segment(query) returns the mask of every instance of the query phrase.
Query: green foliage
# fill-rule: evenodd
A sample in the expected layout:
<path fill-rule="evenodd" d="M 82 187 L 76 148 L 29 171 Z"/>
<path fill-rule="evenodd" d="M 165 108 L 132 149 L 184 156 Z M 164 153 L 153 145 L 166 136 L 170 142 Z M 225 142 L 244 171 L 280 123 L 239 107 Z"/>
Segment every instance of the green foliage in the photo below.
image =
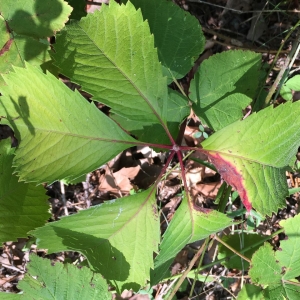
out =
<path fill-rule="evenodd" d="M 297 116 L 300 108 L 300 102 L 293 103 L 289 102 L 274 109 L 272 106 L 250 116 L 244 120 L 233 123 L 219 131 L 203 142 L 202 145 L 219 172 L 228 183 L 235 187 L 243 201 L 246 208 L 250 210 L 252 206 L 264 215 L 269 215 L 286 205 L 284 199 L 288 194 L 288 188 L 285 176 L 286 169 L 295 155 L 299 145 L 300 125 L 300 121 Z M 280 147 L 283 143 L 286 147 Z M 281 131 L 284 126 L 285 130 Z M 280 136 L 277 132 L 281 132 Z"/>
<path fill-rule="evenodd" d="M 50 183 L 58 179 L 72 180 L 95 169 L 114 157 L 120 152 L 134 144 L 134 139 L 125 133 L 111 120 L 97 109 L 93 103 L 88 103 L 77 91 L 73 92 L 51 74 L 44 75 L 41 71 L 28 64 L 25 68 L 15 68 L 16 72 L 11 72 L 3 77 L 7 85 L 1 88 L 3 109 L 6 113 L 7 122 L 12 126 L 20 142 L 19 150 L 16 154 L 14 161 L 17 170 L 20 174 L 20 179 L 39 183 L 46 182 Z M 93 159 L 97 152 L 97 160 Z M 114 148 L 110 147 L 113 142 Z"/>
<path fill-rule="evenodd" d="M 239 294 L 237 299 L 240 300 L 263 300 L 264 298 L 261 288 L 257 286 L 249 284 L 245 284 Z"/>
<path fill-rule="evenodd" d="M 72 9 L 67 3 L 62 0 L 28 0 L 20 1 L 1 1 L 0 6 L 0 34 L 1 32 L 0 45 L 1 52 L 0 59 L 0 74 L 5 74 L 12 70 L 12 65 L 25 67 L 25 60 L 35 66 L 41 66 L 43 69 L 47 67 L 53 70 L 50 66 L 50 57 L 48 51 L 50 49 L 49 44 L 45 38 L 52 35 L 57 31 L 63 28 L 65 22 L 67 21 Z M 0 78 L 0 85 L 4 84 L 2 78 Z"/>
<path fill-rule="evenodd" d="M 293 218 L 280 222 L 280 224 L 285 230 L 288 240 L 281 241 L 280 250 L 274 252 L 270 244 L 267 243 L 263 246 L 253 255 L 252 259 L 251 268 L 249 272 L 250 277 L 253 283 L 259 284 L 268 286 L 264 290 L 265 299 L 283 299 L 284 296 L 287 299 L 297 299 L 300 293 L 300 289 L 297 283 L 292 282 L 294 278 L 300 276 L 299 250 L 299 225 L 300 215 L 298 215 Z"/>
<path fill-rule="evenodd" d="M 168 77 L 168 81 L 173 81 L 175 77 L 178 79 L 184 77 L 192 67 L 199 54 L 203 51 L 204 47 L 205 39 L 198 21 L 187 12 L 178 9 L 176 5 L 170 1 L 166 1 L 154 0 L 150 1 L 146 0 L 133 0 L 132 2 L 137 9 L 140 8 L 144 19 L 148 21 L 151 33 L 154 35 L 155 46 L 158 50 L 158 56 L 163 68 L 163 74 Z M 129 1 L 121 1 L 125 3 Z"/>
<path fill-rule="evenodd" d="M 201 64 L 194 78 L 191 82 L 190 91 L 190 99 L 194 102 L 192 107 L 197 115 L 200 117 L 203 122 L 216 131 L 221 129 L 229 124 L 242 118 L 243 112 L 247 105 L 251 103 L 255 95 L 258 84 L 260 73 L 261 55 L 248 51 L 227 51 L 210 57 Z"/>
<path fill-rule="evenodd" d="M 97 299 L 110 300 L 113 296 L 108 292 L 108 288 L 107 284 L 101 275 L 93 273 L 87 267 L 78 268 L 71 264 L 56 263 L 53 265 L 49 260 L 41 258 L 35 255 L 31 255 L 29 264 L 27 265 L 28 272 L 23 279 L 18 284 L 18 288 L 24 292 L 20 295 L 9 294 L 9 295 L 19 296 L 18 297 L 7 298 L 8 299 L 18 299 L 22 300 L 37 299 L 51 299 L 64 300 Z M 5 293 L 0 293 L 1 299 L 5 299 Z"/>
<path fill-rule="evenodd" d="M 300 91 L 300 75 L 295 75 L 295 76 L 285 82 L 283 86 L 281 87 L 280 94 L 285 100 L 290 101 L 293 99 L 293 91 Z"/>
<path fill-rule="evenodd" d="M 47 248 L 50 253 L 62 251 L 79 251 L 87 257 L 90 267 L 95 271 L 103 274 L 103 276 L 120 290 L 132 288 L 138 290 L 140 285 L 144 285 L 149 278 L 149 271 L 153 264 L 152 253 L 157 251 L 159 239 L 159 226 L 157 212 L 155 208 L 155 199 L 153 189 L 117 200 L 108 201 L 101 205 L 79 212 L 78 214 L 63 218 L 57 222 L 48 223 L 47 225 L 32 232 L 37 239 L 37 243 L 40 248 Z"/>
<path fill-rule="evenodd" d="M 223 236 L 222 239 L 226 244 L 237 250 L 242 250 L 243 248 L 247 248 L 252 245 L 264 240 L 263 237 L 256 234 L 236 234 L 232 235 Z M 235 257 L 227 261 L 225 260 L 222 264 L 228 268 L 232 269 L 247 270 L 249 267 L 249 262 L 245 261 L 240 257 Z M 221 243 L 219 247 L 218 260 L 229 256 L 233 254 L 232 251 L 227 248 Z M 257 247 L 252 247 L 247 251 L 243 253 L 244 256 L 250 259 L 255 251 L 257 250 L 259 246 L 255 246 Z"/>
<path fill-rule="evenodd" d="M 36 237 L 38 247 L 47 248 L 49 253 L 64 251 L 78 251 L 87 258 L 88 268 L 79 269 L 69 264 L 51 266 L 48 261 L 33 256 L 26 277 L 18 286 L 25 294 L 8 296 L 14 298 L 34 297 L 46 299 L 53 290 L 68 294 L 71 299 L 110 298 L 103 278 L 119 292 L 127 288 L 137 291 L 149 281 L 156 283 L 169 276 L 169 267 L 177 253 L 186 245 L 213 235 L 234 223 L 223 213 L 197 206 L 188 193 L 181 151 L 194 150 L 207 155 L 225 181 L 236 189 L 247 210 L 256 209 L 258 215 L 270 215 L 285 206 L 285 197 L 288 193 L 285 172 L 293 160 L 300 143 L 299 102 L 289 102 L 275 108 L 271 106 L 242 120 L 244 110 L 255 98 L 260 76 L 260 55 L 249 51 L 230 51 L 212 56 L 203 62 L 191 82 L 188 97 L 168 87 L 168 83 L 187 74 L 204 48 L 204 36 L 196 19 L 169 1 L 127 1 L 120 5 L 111 0 L 109 5 L 103 5 L 99 11 L 84 17 L 83 2 L 77 2 L 71 19 L 65 27 L 72 8 L 62 0 L 13 2 L 6 0 L 0 3 L 0 71 L 3 79 L 0 83 L 1 123 L 11 126 L 19 142 L 16 151 L 10 148 L 8 141 L 0 141 L 1 189 L 0 234 L 1 242 L 29 235 Z M 160 175 L 155 184 L 145 191 L 97 206 L 44 225 L 49 215 L 43 188 L 32 184 L 51 183 L 57 180 L 73 182 L 107 162 L 124 150 L 133 146 L 147 146 L 171 151 L 164 170 L 176 154 L 181 167 L 185 195 L 161 241 L 159 235 L 160 219 L 155 194 Z M 268 244 L 258 249 L 252 257 L 250 275 L 253 284 L 265 285 L 264 299 L 275 299 L 280 295 L 293 300 L 299 291 L 291 281 L 300 274 L 297 251 L 299 242 L 296 218 L 281 223 L 290 239 L 281 243 L 282 250 L 275 253 Z M 181 145 L 185 121 L 192 109 L 212 133 L 198 148 Z M 82 89 L 72 91 L 55 76 L 47 49 L 60 72 Z M 261 290 L 254 285 L 247 285 L 241 292 L 240 300 L 251 296 L 261 298 Z M 89 102 L 81 95 L 81 91 L 90 92 L 93 101 L 100 102 L 111 108 L 108 116 L 102 113 L 93 102 Z M 53 50 L 44 40 L 58 32 Z M 227 267 L 242 268 L 238 259 L 226 262 Z M 244 236 L 243 245 L 247 246 L 254 242 L 253 236 Z M 221 256 L 232 255 L 221 247 Z M 15 225 L 9 224 L 8 218 L 14 218 Z M 199 130 L 206 139 L 203 125 Z M 251 257 L 253 249 L 244 255 Z M 45 75 L 40 68 L 49 70 Z M 241 248 L 232 243 L 236 250 Z M 153 260 L 153 252 L 158 254 Z M 62 285 L 62 276 L 66 282 Z"/>
<path fill-rule="evenodd" d="M 18 182 L 18 177 L 13 174 L 12 162 L 14 157 L 14 149 L 11 148 L 9 140 L 2 140 L 0 143 L 0 206 L 0 217 L 1 221 L 0 226 L 0 239 L 1 243 L 7 241 L 15 241 L 18 239 L 16 238 L 27 237 L 28 230 L 29 231 L 44 224 L 50 216 L 48 203 L 44 188 L 30 183 Z"/>
<path fill-rule="evenodd" d="M 168 270 L 168 268 L 173 261 L 176 255 L 185 245 L 205 238 L 211 234 L 222 230 L 231 224 L 231 220 L 224 215 L 216 211 L 211 210 L 207 211 L 203 211 L 195 206 L 195 204 L 190 201 L 183 201 L 183 202 L 177 211 L 173 219 L 164 236 L 164 238 L 160 246 L 160 252 L 155 261 L 155 267 L 151 277 L 151 283 L 153 284 L 157 283 L 164 278 Z"/>

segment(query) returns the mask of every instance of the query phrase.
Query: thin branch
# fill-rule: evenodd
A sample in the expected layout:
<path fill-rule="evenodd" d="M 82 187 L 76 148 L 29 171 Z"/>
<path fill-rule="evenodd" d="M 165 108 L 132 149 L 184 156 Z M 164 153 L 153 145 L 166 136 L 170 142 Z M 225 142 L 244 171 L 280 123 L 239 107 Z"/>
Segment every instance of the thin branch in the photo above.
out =
<path fill-rule="evenodd" d="M 277 77 L 269 91 L 269 92 L 265 100 L 265 106 L 267 106 L 270 102 L 272 97 L 282 78 L 284 74 L 287 70 L 288 66 L 296 51 L 297 47 L 299 43 L 299 34 L 298 37 L 294 43 L 292 49 L 287 57 L 283 67 L 281 69 L 277 76 Z M 300 24 L 300 19 L 296 24 L 289 32 L 285 38 L 278 51 L 273 61 L 272 65 L 269 69 L 273 68 L 277 60 L 279 54 L 282 48 L 292 33 Z"/>
<path fill-rule="evenodd" d="M 175 295 L 177 291 L 180 287 L 190 271 L 198 259 L 204 251 L 205 247 L 209 240 L 209 236 L 194 256 L 192 260 L 190 261 L 189 266 L 181 276 L 171 293 L 167 299 L 168 300 L 172 300 Z"/>
<path fill-rule="evenodd" d="M 234 253 L 239 256 L 243 259 L 250 263 L 251 263 L 251 260 L 242 254 L 237 251 L 225 242 L 222 240 L 216 235 L 214 237 L 215 241 L 216 240 L 222 244 L 227 248 L 231 250 Z"/>

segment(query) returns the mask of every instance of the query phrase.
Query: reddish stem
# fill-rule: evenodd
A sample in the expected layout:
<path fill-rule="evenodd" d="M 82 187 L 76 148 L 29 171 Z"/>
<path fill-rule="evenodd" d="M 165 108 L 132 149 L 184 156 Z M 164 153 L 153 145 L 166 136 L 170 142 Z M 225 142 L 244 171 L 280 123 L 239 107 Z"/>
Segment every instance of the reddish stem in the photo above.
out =
<path fill-rule="evenodd" d="M 180 164 L 182 177 L 183 182 L 185 191 L 188 198 L 189 192 L 188 194 L 188 189 L 186 179 L 184 166 L 183 162 L 183 158 L 181 150 L 177 150 L 179 151 L 176 151 L 177 156 Z"/>

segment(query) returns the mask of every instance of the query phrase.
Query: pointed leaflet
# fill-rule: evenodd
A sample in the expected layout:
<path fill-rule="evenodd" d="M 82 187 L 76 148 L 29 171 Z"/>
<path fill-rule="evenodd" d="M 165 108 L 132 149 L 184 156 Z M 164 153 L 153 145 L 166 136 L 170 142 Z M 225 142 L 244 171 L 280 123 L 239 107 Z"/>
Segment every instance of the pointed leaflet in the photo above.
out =
<path fill-rule="evenodd" d="M 159 220 L 156 209 L 155 196 L 153 192 L 148 190 L 144 192 L 112 201 L 108 201 L 101 205 L 93 207 L 87 210 L 81 211 L 78 214 L 63 218 L 59 221 L 50 223 L 43 227 L 35 230 L 31 233 L 37 238 L 38 247 L 48 249 L 49 253 L 63 251 L 77 251 L 86 256 L 92 269 L 102 274 L 113 285 L 122 290 L 126 288 L 131 289 L 138 290 L 140 285 L 144 285 L 149 278 L 150 268 L 153 267 L 153 252 L 157 250 L 159 239 Z"/>
<path fill-rule="evenodd" d="M 94 104 L 86 101 L 77 91 L 73 92 L 51 74 L 46 75 L 34 67 L 27 64 L 27 68 L 15 68 L 15 71 L 4 76 L 7 85 L 0 88 L 2 95 L 0 102 L 6 112 L 7 123 L 12 126 L 20 142 L 19 148 L 16 152 L 14 163 L 21 180 L 32 181 L 40 183 L 45 182 L 52 182 L 59 179 L 71 180 L 91 171 L 110 160 L 123 150 L 135 144 L 135 140 L 126 134 L 111 120 L 96 108 Z"/>
<path fill-rule="evenodd" d="M 250 210 L 252 206 L 264 215 L 268 215 L 285 206 L 285 196 L 289 194 L 285 176 L 285 169 L 290 163 L 297 151 L 300 141 L 300 121 L 299 117 L 300 109 L 300 101 L 292 104 L 290 102 L 279 106 L 275 109 L 271 106 L 259 112 L 254 114 L 242 121 L 238 121 L 219 131 L 202 143 L 203 148 L 226 182 L 234 187 L 238 192 L 246 208 Z"/>
<path fill-rule="evenodd" d="M 185 245 L 205 238 L 212 234 L 222 230 L 232 224 L 232 220 L 225 216 L 225 215 L 213 210 L 202 211 L 191 201 L 184 199 L 173 218 L 165 234 L 160 247 L 160 253 L 155 259 L 155 268 L 151 275 L 151 284 L 156 284 L 165 277 L 169 267 L 177 254 Z"/>
<path fill-rule="evenodd" d="M 86 299 L 90 300 L 95 299 L 108 300 L 112 299 L 112 295 L 108 291 L 108 286 L 107 284 L 100 274 L 94 274 L 89 268 L 85 267 L 79 268 L 71 264 L 65 263 L 65 264 L 57 262 L 54 265 L 51 260 L 41 258 L 35 255 L 30 255 L 30 260 L 27 266 L 28 273 L 25 276 L 18 284 L 18 288 L 23 291 L 21 299 L 52 299 L 79 300 Z"/>
<path fill-rule="evenodd" d="M 81 85 L 82 89 L 93 95 L 93 99 L 101 102 L 112 108 L 112 112 L 130 120 L 152 124 L 159 124 L 165 127 L 167 109 L 166 105 L 167 97 L 167 90 L 166 79 L 162 75 L 161 68 L 154 45 L 153 37 L 150 32 L 148 24 L 144 22 L 140 11 L 136 11 L 133 5 L 129 2 L 124 6 L 111 1 L 109 6 L 102 6 L 101 11 L 97 11 L 80 20 L 71 22 L 58 37 L 53 56 L 62 73 L 75 82 Z"/>
<path fill-rule="evenodd" d="M 177 5 L 170 1 L 164 0 L 133 0 L 131 1 L 137 9 L 140 8 L 144 18 L 148 20 L 151 32 L 154 36 L 155 45 L 157 48 L 159 60 L 162 62 L 164 74 L 168 77 L 170 81 L 173 81 L 173 77 L 178 79 L 184 77 L 190 70 L 194 64 L 194 62 L 202 52 L 204 48 L 205 39 L 198 20 L 188 12 L 183 10 Z"/>
<path fill-rule="evenodd" d="M 261 55 L 249 51 L 233 50 L 214 55 L 202 63 L 194 78 L 191 82 L 190 89 L 190 99 L 194 102 L 192 108 L 201 120 L 205 122 L 210 128 L 216 131 L 243 117 L 243 110 L 252 100 L 254 96 L 258 85 L 259 75 L 259 70 L 261 63 Z"/>
<path fill-rule="evenodd" d="M 50 57 L 48 51 L 50 48 L 46 39 L 42 42 L 37 39 L 44 38 L 54 35 L 55 31 L 60 30 L 68 19 L 68 16 L 71 12 L 71 8 L 66 2 L 59 0 L 39 0 L 35 1 L 31 0 L 18 1 L 2 0 L 0 3 L 0 33 L 1 37 L 0 44 L 0 73 L 5 74 L 12 70 L 12 65 L 25 67 L 25 60 L 36 66 L 44 65 L 41 68 L 46 69 L 46 62 L 48 62 L 47 68 L 49 67 Z M 0 85 L 4 85 L 4 81 L 0 77 Z"/>
<path fill-rule="evenodd" d="M 33 184 L 18 182 L 18 178 L 16 175 L 12 175 L 13 171 L 12 164 L 15 149 L 12 149 L 10 145 L 10 140 L 7 139 L 0 142 L 0 243 L 7 241 L 15 241 L 19 238 L 28 236 L 29 231 L 37 227 L 44 225 L 50 216 L 48 212 L 49 208 L 45 189 L 41 186 L 36 186 Z"/>

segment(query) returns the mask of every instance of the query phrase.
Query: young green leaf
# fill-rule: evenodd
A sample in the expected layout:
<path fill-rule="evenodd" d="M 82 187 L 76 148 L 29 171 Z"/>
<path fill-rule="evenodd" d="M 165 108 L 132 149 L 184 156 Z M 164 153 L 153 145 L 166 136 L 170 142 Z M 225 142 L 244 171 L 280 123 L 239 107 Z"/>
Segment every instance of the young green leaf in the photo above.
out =
<path fill-rule="evenodd" d="M 131 0 L 135 7 L 141 9 L 144 19 L 148 20 L 151 32 L 154 36 L 155 45 L 158 50 L 158 56 L 163 66 L 163 73 L 167 76 L 169 81 L 173 81 L 173 78 L 181 78 L 185 76 L 192 67 L 195 61 L 202 52 L 204 48 L 205 38 L 202 32 L 199 22 L 196 18 L 173 3 L 173 2 L 165 0 Z M 125 3 L 129 1 L 121 1 Z"/>
<path fill-rule="evenodd" d="M 294 285 L 292 281 L 287 281 L 284 277 L 289 271 L 285 266 L 276 260 L 274 253 L 270 244 L 267 243 L 259 249 L 252 257 L 251 268 L 249 273 L 252 283 L 269 286 L 263 291 L 265 297 L 264 299 L 272 300 L 275 299 L 298 299 L 300 292 L 300 286 Z"/>
<path fill-rule="evenodd" d="M 285 170 L 295 155 L 300 143 L 300 120 L 298 117 L 300 109 L 300 102 L 290 103 L 290 102 L 279 106 L 275 109 L 271 106 L 259 112 L 254 114 L 242 121 L 238 121 L 230 125 L 214 134 L 202 143 L 203 148 L 214 165 L 227 183 L 234 187 L 238 192 L 246 208 L 250 210 L 252 206 L 264 215 L 268 215 L 285 206 L 285 202 L 284 198 L 288 195 L 288 189 L 285 174 Z"/>
<path fill-rule="evenodd" d="M 191 83 L 190 88 L 190 99 L 194 102 L 192 107 L 201 120 L 211 128 L 216 131 L 242 118 L 243 114 L 243 110 L 252 100 L 255 94 L 258 84 L 260 64 L 261 64 L 261 55 L 248 51 L 235 50 L 221 53 L 212 56 L 203 62 Z"/>
<path fill-rule="evenodd" d="M 155 284 L 164 278 L 168 269 L 178 252 L 187 244 L 203 239 L 212 234 L 222 230 L 232 224 L 232 220 L 226 217 L 225 215 L 213 210 L 202 211 L 191 201 L 189 201 L 185 198 L 176 212 L 165 234 L 160 247 L 160 253 L 156 258 L 154 263 L 155 267 L 151 275 L 151 283 Z"/>
<path fill-rule="evenodd" d="M 11 148 L 10 141 L 8 139 L 0 141 L 0 208 L 0 243 L 7 241 L 15 241 L 19 238 L 28 236 L 28 231 L 45 224 L 50 215 L 48 211 L 49 207 L 45 193 L 45 189 L 41 186 L 36 186 L 33 184 L 18 182 L 18 178 L 13 172 L 12 163 L 15 149 Z"/>
<path fill-rule="evenodd" d="M 116 286 L 120 290 L 133 288 L 134 290 L 138 290 L 140 285 L 144 285 L 147 279 L 149 279 L 150 270 L 153 266 L 153 252 L 157 251 L 159 239 L 159 221 L 156 209 L 155 197 L 154 192 L 150 190 L 113 201 L 108 201 L 101 205 L 93 207 L 87 210 L 81 211 L 78 214 L 63 218 L 59 221 L 50 223 L 43 227 L 35 230 L 31 233 L 37 238 L 38 247 L 43 248 L 47 248 L 50 253 L 62 251 L 78 251 L 86 256 L 92 269 L 97 272 L 100 272 L 111 284 Z"/>
<path fill-rule="evenodd" d="M 112 108 L 111 112 L 133 121 L 142 122 L 146 125 L 159 124 L 167 131 L 166 125 L 167 107 L 167 89 L 166 78 L 162 76 L 161 66 L 158 59 L 153 37 L 150 32 L 148 23 L 143 21 L 141 11 L 136 11 L 133 5 L 129 2 L 125 5 L 119 5 L 111 0 L 109 6 L 102 6 L 101 10 L 89 15 L 78 22 L 73 20 L 58 37 L 55 47 L 56 52 L 53 56 L 62 73 L 73 81 L 81 85 L 82 89 L 93 95 L 92 99 L 103 103 Z"/>
<path fill-rule="evenodd" d="M 51 74 L 44 74 L 36 68 L 27 64 L 27 68 L 15 68 L 15 71 L 4 76 L 7 85 L 0 88 L 2 95 L 0 99 L 7 121 L 13 128 L 20 144 L 14 160 L 14 164 L 21 180 L 31 181 L 40 183 L 45 182 L 51 183 L 56 180 L 63 179 L 70 181 L 97 168 L 111 159 L 125 149 L 135 144 L 135 140 L 125 133 L 110 119 L 97 109 L 93 103 L 88 103 L 77 91 L 73 92 Z"/>
<path fill-rule="evenodd" d="M 0 10 L 1 14 L 0 19 L 0 74 L 5 74 L 12 70 L 12 65 L 21 67 L 25 67 L 25 60 L 36 66 L 40 66 L 44 69 L 50 69 L 55 72 L 55 68 L 50 64 L 51 59 L 48 51 L 50 48 L 47 41 L 42 42 L 38 39 L 48 37 L 54 35 L 56 30 L 60 30 L 68 19 L 68 16 L 71 12 L 72 8 L 65 2 L 61 0 L 49 1 L 51 0 L 39 0 L 35 1 L 31 0 L 18 1 L 2 0 L 0 3 Z M 0 76 L 0 86 L 5 84 Z"/>
<path fill-rule="evenodd" d="M 90 300 L 95 299 L 108 300 L 112 299 L 112 295 L 108 290 L 108 286 L 107 284 L 100 274 L 96 274 L 86 267 L 79 268 L 71 264 L 56 263 L 54 264 L 48 259 L 44 259 L 34 255 L 30 255 L 30 261 L 27 266 L 28 272 L 22 280 L 18 284 L 18 288 L 24 291 L 20 298 L 21 300 L 38 299 L 52 299 L 79 300 L 86 299 Z"/>
<path fill-rule="evenodd" d="M 300 75 L 296 75 L 287 81 L 282 87 L 280 91 L 280 95 L 286 100 L 289 101 L 293 100 L 293 96 L 292 91 L 300 91 Z"/>

